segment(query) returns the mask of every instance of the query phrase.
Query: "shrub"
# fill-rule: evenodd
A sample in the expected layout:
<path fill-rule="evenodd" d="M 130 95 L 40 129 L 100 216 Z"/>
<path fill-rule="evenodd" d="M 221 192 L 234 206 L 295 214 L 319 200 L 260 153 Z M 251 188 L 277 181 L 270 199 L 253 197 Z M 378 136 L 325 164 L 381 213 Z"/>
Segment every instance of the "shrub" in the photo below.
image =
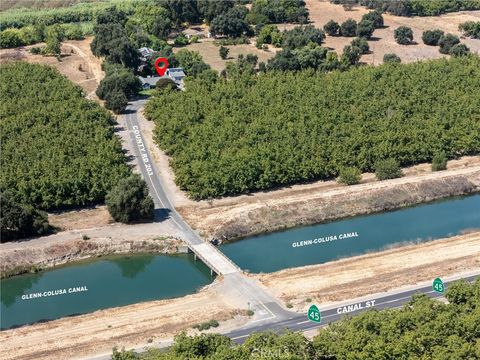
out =
<path fill-rule="evenodd" d="M 378 180 L 384 180 L 398 178 L 402 176 L 402 173 L 399 164 L 396 160 L 392 158 L 387 158 L 389 159 L 380 160 L 375 163 L 375 174 Z"/>
<path fill-rule="evenodd" d="M 46 234 L 51 231 L 47 215 L 45 212 L 34 209 L 31 205 L 25 203 L 18 199 L 11 193 L 7 191 L 0 193 L 1 202 L 0 213 L 0 218 L 1 242 L 28 237 L 28 236 L 41 235 Z"/>
<path fill-rule="evenodd" d="M 438 44 L 440 47 L 439 51 L 443 54 L 449 54 L 452 47 L 455 45 L 460 43 L 458 36 L 449 33 L 445 35 L 444 35 L 439 39 Z"/>
<path fill-rule="evenodd" d="M 249 309 L 248 311 L 247 309 L 247 315 L 249 316 L 253 316 L 254 315 L 254 311 Z"/>
<path fill-rule="evenodd" d="M 469 54 L 470 53 L 470 49 L 464 44 L 457 44 L 453 46 L 452 46 L 449 52 L 449 54 L 456 57 L 461 56 L 465 56 Z"/>
<path fill-rule="evenodd" d="M 370 39 L 375 29 L 373 22 L 368 20 L 363 20 L 358 23 L 356 31 L 356 34 L 358 37 Z"/>
<path fill-rule="evenodd" d="M 174 39 L 174 45 L 179 47 L 188 45 L 189 42 L 187 37 L 182 33 Z"/>
<path fill-rule="evenodd" d="M 353 37 L 356 35 L 357 27 L 357 23 L 354 19 L 349 19 L 347 20 L 341 24 L 340 31 L 340 35 L 346 37 Z"/>
<path fill-rule="evenodd" d="M 42 49 L 38 47 L 33 47 L 30 49 L 30 53 L 35 54 L 33 55 L 38 55 L 42 53 Z"/>
<path fill-rule="evenodd" d="M 123 112 L 128 104 L 128 100 L 124 92 L 119 89 L 114 89 L 106 95 L 105 100 L 105 107 L 110 110 L 117 114 Z"/>
<path fill-rule="evenodd" d="M 361 53 L 361 54 L 365 54 L 369 53 L 369 46 L 368 42 L 365 38 L 361 37 L 360 37 L 352 40 L 351 45 L 352 47 L 356 47 L 360 49 Z"/>
<path fill-rule="evenodd" d="M 198 43 L 199 41 L 199 36 L 195 35 L 194 35 L 190 37 L 190 41 L 188 42 L 193 43 Z"/>
<path fill-rule="evenodd" d="M 220 46 L 219 50 L 219 54 L 222 60 L 223 58 L 223 60 L 227 59 L 229 52 L 229 48 L 222 46 Z"/>
<path fill-rule="evenodd" d="M 394 30 L 394 37 L 397 43 L 403 45 L 411 44 L 413 40 L 413 32 L 411 28 L 405 26 L 401 26 Z"/>
<path fill-rule="evenodd" d="M 459 30 L 463 32 L 465 36 L 467 36 L 471 37 L 475 39 L 480 39 L 480 21 L 476 22 L 472 21 L 468 21 L 459 25 Z"/>
<path fill-rule="evenodd" d="M 382 28 L 384 25 L 384 20 L 381 11 L 377 10 L 373 11 L 372 11 L 362 16 L 362 21 L 365 20 L 371 21 L 374 25 L 375 28 Z"/>
<path fill-rule="evenodd" d="M 441 37 L 444 35 L 444 31 L 437 29 L 433 30 L 428 30 L 423 32 L 422 37 L 424 44 L 432 46 L 437 46 Z"/>
<path fill-rule="evenodd" d="M 347 185 L 352 185 L 357 184 L 360 182 L 361 178 L 361 172 L 358 168 L 350 167 L 346 167 L 341 169 L 339 173 L 338 182 Z"/>
<path fill-rule="evenodd" d="M 347 65 L 356 65 L 360 59 L 361 55 L 362 52 L 360 48 L 354 46 L 348 45 L 344 47 L 342 55 L 342 62 Z"/>
<path fill-rule="evenodd" d="M 126 223 L 130 223 L 141 220 L 148 220 L 153 219 L 154 213 L 154 204 L 152 199 L 149 195 L 147 186 L 144 180 L 137 174 L 121 180 L 106 196 L 106 204 L 111 215 L 115 221 Z"/>
<path fill-rule="evenodd" d="M 401 58 L 397 55 L 393 53 L 386 53 L 383 58 L 383 62 L 386 63 L 401 63 Z"/>
<path fill-rule="evenodd" d="M 333 20 L 330 20 L 325 24 L 323 28 L 326 33 L 330 36 L 335 36 L 339 34 L 340 26 L 338 23 Z"/>
<path fill-rule="evenodd" d="M 444 151 L 435 154 L 432 159 L 432 171 L 435 171 L 446 170 L 447 166 L 447 157 Z"/>

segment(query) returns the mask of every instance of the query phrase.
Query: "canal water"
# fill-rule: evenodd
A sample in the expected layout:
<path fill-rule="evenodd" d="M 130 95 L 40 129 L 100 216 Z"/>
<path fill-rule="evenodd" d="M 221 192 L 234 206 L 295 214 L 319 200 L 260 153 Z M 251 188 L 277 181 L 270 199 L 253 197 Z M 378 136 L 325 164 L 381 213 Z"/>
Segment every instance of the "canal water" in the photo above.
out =
<path fill-rule="evenodd" d="M 5 329 L 20 325 L 144 301 L 177 297 L 189 294 L 212 281 L 208 268 L 200 262 L 195 262 L 191 255 L 166 256 L 162 255 L 136 255 L 129 257 L 117 257 L 85 262 L 35 274 L 22 275 L 1 281 L 1 328 Z M 467 230 L 480 228 L 480 194 L 463 198 L 456 198 L 385 213 L 358 217 L 317 225 L 298 228 L 249 238 L 221 246 L 221 250 L 242 268 L 254 272 L 270 272 L 286 268 L 322 263 L 340 258 L 379 250 L 404 243 L 451 236 Z"/>
<path fill-rule="evenodd" d="M 256 273 L 263 272 L 272 272 L 287 268 L 323 263 L 337 259 L 379 250 L 404 243 L 447 237 L 455 235 L 469 229 L 480 229 L 480 194 L 467 197 L 445 200 L 389 212 L 365 216 L 356 217 L 324 224 L 294 228 L 289 230 L 261 235 L 230 243 L 221 246 L 221 251 L 243 269 Z"/>
<path fill-rule="evenodd" d="M 1 281 L 1 328 L 3 329 L 66 316 L 91 312 L 96 310 L 141 302 L 182 296 L 193 293 L 197 289 L 212 282 L 209 269 L 199 261 L 195 262 L 192 256 L 184 254 L 172 256 L 160 255 L 137 255 L 129 257 L 116 257 L 81 263 L 35 274 L 17 276 Z"/>

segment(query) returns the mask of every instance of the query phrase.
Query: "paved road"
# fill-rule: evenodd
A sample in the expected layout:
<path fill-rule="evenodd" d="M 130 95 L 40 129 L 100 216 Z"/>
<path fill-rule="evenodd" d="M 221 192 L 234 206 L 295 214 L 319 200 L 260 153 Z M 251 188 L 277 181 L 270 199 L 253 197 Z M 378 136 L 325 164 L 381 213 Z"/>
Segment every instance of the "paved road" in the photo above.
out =
<path fill-rule="evenodd" d="M 141 173 L 147 183 L 155 204 L 157 221 L 171 221 L 182 232 L 187 243 L 210 260 L 217 263 L 216 267 L 221 267 L 224 273 L 224 291 L 229 292 L 232 297 L 242 299 L 243 303 L 255 311 L 255 316 L 246 327 L 225 334 L 237 342 L 243 342 L 248 335 L 255 332 L 269 330 L 279 331 L 286 328 L 304 331 L 322 327 L 341 318 L 344 314 L 355 314 L 371 308 L 379 309 L 390 308 L 396 308 L 408 302 L 414 293 L 423 293 L 433 297 L 439 297 L 440 295 L 432 291 L 431 286 L 422 287 L 410 290 L 369 299 L 324 309 L 320 308 L 322 315 L 322 322 L 319 324 L 308 321 L 306 315 L 287 311 L 280 306 L 277 300 L 254 280 L 246 276 L 225 256 L 217 248 L 210 254 L 212 245 L 203 241 L 178 214 L 169 200 L 151 158 L 140 130 L 138 119 L 138 111 L 144 104 L 146 100 L 139 100 L 130 104 L 124 117 L 130 134 Z M 472 281 L 478 275 L 467 277 L 467 280 Z"/>
<path fill-rule="evenodd" d="M 225 334 L 238 343 L 242 343 L 250 334 L 269 330 L 278 331 L 283 331 L 287 329 L 294 331 L 304 331 L 316 329 L 323 327 L 342 318 L 343 316 L 357 314 L 370 309 L 376 309 L 378 310 L 390 308 L 391 309 L 400 307 L 411 300 L 412 296 L 419 293 L 424 294 L 432 298 L 439 298 L 444 296 L 432 290 L 432 286 L 430 285 L 392 294 L 387 295 L 380 297 L 372 297 L 367 300 L 355 301 L 348 303 L 340 303 L 333 307 L 323 309 L 319 307 L 322 315 L 321 323 L 315 323 L 307 319 L 307 313 L 301 314 L 289 319 L 255 326 L 250 326 L 243 329 L 239 329 Z M 470 276 L 463 278 L 468 281 L 473 282 L 480 274 Z M 449 281 L 444 283 L 448 288 Z"/>
<path fill-rule="evenodd" d="M 277 300 L 255 281 L 244 275 L 240 268 L 214 246 L 200 238 L 181 217 L 172 205 L 162 183 L 151 157 L 141 131 L 138 119 L 139 111 L 145 104 L 145 100 L 137 100 L 129 104 L 123 117 L 130 134 L 130 139 L 132 143 L 139 169 L 149 188 L 150 194 L 154 200 L 156 221 L 171 221 L 176 228 L 183 234 L 183 238 L 188 245 L 199 257 L 219 274 L 224 275 L 224 290 L 229 292 L 230 296 L 235 299 L 241 299 L 244 308 L 248 307 L 255 311 L 254 321 L 275 319 L 279 320 L 291 317 L 293 313 L 285 310 L 278 304 Z"/>
<path fill-rule="evenodd" d="M 294 331 L 308 331 L 318 329 L 326 326 L 331 323 L 339 320 L 346 315 L 354 315 L 370 309 L 393 309 L 398 308 L 409 302 L 414 294 L 424 294 L 432 298 L 441 298 L 443 295 L 433 291 L 431 285 L 412 288 L 408 290 L 389 294 L 382 296 L 365 297 L 359 300 L 354 300 L 345 302 L 341 302 L 327 308 L 323 308 L 319 306 L 322 316 L 321 323 L 314 323 L 307 319 L 307 314 L 295 314 L 286 319 L 278 320 L 272 318 L 254 323 L 250 323 L 248 326 L 223 334 L 229 337 L 235 342 L 239 344 L 244 342 L 249 335 L 257 332 L 268 331 L 281 332 L 287 329 Z M 480 272 L 474 275 L 463 277 L 463 279 L 472 282 L 480 276 Z M 104 355 L 90 358 L 90 360 L 111 360 L 110 356 Z M 447 289 L 450 283 L 462 277 L 456 277 L 444 282 Z M 162 344 L 156 345 L 160 347 L 170 346 L 172 341 L 167 341 Z M 134 349 L 139 353 L 145 351 L 145 348 Z"/>

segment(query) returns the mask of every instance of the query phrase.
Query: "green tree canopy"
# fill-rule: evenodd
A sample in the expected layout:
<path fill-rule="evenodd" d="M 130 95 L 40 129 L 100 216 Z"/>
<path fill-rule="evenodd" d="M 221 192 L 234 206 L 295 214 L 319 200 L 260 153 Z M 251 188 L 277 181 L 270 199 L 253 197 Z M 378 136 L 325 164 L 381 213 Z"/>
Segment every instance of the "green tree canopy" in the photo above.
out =
<path fill-rule="evenodd" d="M 413 32 L 411 28 L 406 26 L 401 26 L 397 28 L 396 28 L 394 32 L 394 37 L 397 43 L 403 45 L 407 45 L 412 43 L 413 39 Z"/>
<path fill-rule="evenodd" d="M 148 193 L 147 185 L 139 175 L 135 174 L 127 178 L 120 180 L 118 184 L 110 190 L 105 199 L 106 204 L 111 215 L 117 222 L 130 223 L 142 220 L 149 220 L 153 219 L 154 213 L 154 205 L 153 200 Z"/>
<path fill-rule="evenodd" d="M 168 93 L 160 99 L 151 98 L 145 108 L 145 115 L 156 123 L 155 140 L 172 158 L 171 162 L 177 184 L 195 199 L 235 194 L 303 181 L 336 177 L 343 167 L 355 167 L 363 171 L 372 171 L 377 160 L 393 157 L 403 166 L 432 161 L 433 154 L 443 150 L 449 156 L 471 155 L 480 153 L 480 98 L 476 95 L 480 90 L 480 58 L 472 54 L 468 56 L 392 66 L 360 67 L 348 71 L 325 74 L 308 69 L 297 73 L 274 71 L 248 76 L 248 71 L 233 81 L 221 79 L 209 85 L 197 80 L 190 81 L 185 91 Z M 309 52 L 324 54 L 324 50 L 307 47 L 304 54 L 298 55 L 291 50 L 281 51 L 267 67 L 275 65 L 276 70 L 300 68 L 300 58 L 311 61 Z M 327 51 L 322 67 L 339 60 L 333 53 Z"/>

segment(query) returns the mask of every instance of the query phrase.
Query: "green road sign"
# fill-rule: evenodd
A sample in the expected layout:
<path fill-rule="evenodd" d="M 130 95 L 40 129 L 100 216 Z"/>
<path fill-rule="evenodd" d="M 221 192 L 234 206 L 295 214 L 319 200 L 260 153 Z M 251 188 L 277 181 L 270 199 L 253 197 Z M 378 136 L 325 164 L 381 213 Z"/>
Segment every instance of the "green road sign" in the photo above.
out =
<path fill-rule="evenodd" d="M 432 285 L 433 290 L 440 293 L 444 293 L 445 289 L 444 283 L 443 282 L 440 278 L 436 278 L 433 282 L 433 287 Z"/>
<path fill-rule="evenodd" d="M 321 322 L 321 314 L 319 310 L 316 305 L 312 305 L 309 309 L 307 315 L 309 320 L 319 323 Z"/>

